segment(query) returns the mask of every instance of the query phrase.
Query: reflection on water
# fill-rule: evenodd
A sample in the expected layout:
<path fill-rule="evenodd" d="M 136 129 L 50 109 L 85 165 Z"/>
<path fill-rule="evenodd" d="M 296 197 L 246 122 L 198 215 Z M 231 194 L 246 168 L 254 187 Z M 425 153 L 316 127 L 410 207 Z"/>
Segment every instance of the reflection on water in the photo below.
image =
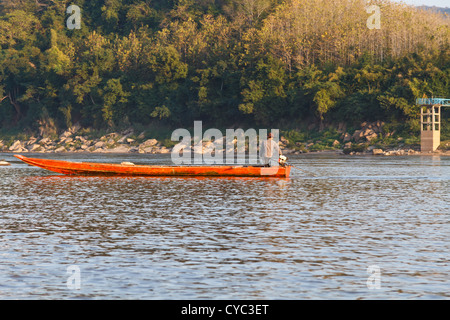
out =
<path fill-rule="evenodd" d="M 293 164 L 319 177 L 313 177 L 292 169 L 290 179 L 256 178 L 147 178 L 64 177 L 22 164 L 4 153 L 1 157 L 12 163 L 11 167 L 0 169 L 0 299 L 74 298 L 131 299 L 396 299 L 406 298 L 449 299 L 450 266 L 448 262 L 450 159 L 446 157 L 351 157 L 333 155 L 308 155 L 290 159 Z M 53 155 L 67 160 L 170 164 L 170 157 L 158 155 Z M 67 288 L 67 266 L 77 265 L 81 271 L 81 290 Z M 372 265 L 380 266 L 380 289 L 367 289 L 367 268 Z"/>

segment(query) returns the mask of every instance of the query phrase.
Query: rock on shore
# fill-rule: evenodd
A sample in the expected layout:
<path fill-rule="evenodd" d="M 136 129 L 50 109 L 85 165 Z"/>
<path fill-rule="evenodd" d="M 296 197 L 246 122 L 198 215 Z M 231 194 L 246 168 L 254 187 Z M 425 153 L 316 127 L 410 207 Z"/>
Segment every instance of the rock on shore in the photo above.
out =
<path fill-rule="evenodd" d="M 96 139 L 90 139 L 86 136 L 78 134 L 80 127 L 76 126 L 62 133 L 58 138 L 54 139 L 46 137 L 32 137 L 26 141 L 15 140 L 9 147 L 2 141 L 0 141 L 0 151 L 4 152 L 21 153 L 26 153 L 30 152 L 37 153 L 53 153 L 76 152 L 109 153 L 169 153 L 171 150 L 162 145 L 163 144 L 155 139 L 149 139 L 140 142 L 129 137 L 134 133 L 131 129 L 121 134 L 117 133 L 111 133 Z M 139 136 L 143 138 L 143 134 Z"/>
<path fill-rule="evenodd" d="M 152 154 L 166 154 L 172 152 L 172 148 L 167 147 L 155 138 L 145 139 L 145 132 L 136 135 L 132 128 L 119 133 L 115 132 L 107 134 L 99 138 L 90 138 L 82 132 L 80 126 L 74 126 L 53 139 L 46 137 L 32 137 L 25 141 L 18 140 L 6 143 L 0 139 L 0 152 L 25 153 L 61 153 L 70 152 L 99 153 L 129 153 Z M 361 128 L 352 133 L 347 131 L 344 124 L 339 126 L 340 138 L 332 143 L 332 148 L 336 151 L 343 147 L 342 153 L 353 155 L 367 154 L 378 156 L 389 156 L 423 154 L 409 148 L 383 150 L 374 146 L 367 147 L 375 138 L 392 136 L 395 132 L 383 132 L 384 123 L 380 121 L 371 123 L 363 122 Z M 291 143 L 282 135 L 279 142 L 280 148 L 284 154 L 298 154 L 314 150 L 312 141 Z M 190 147 L 192 152 L 205 154 L 220 150 L 214 148 L 216 142 L 204 141 L 202 147 Z M 358 150 L 365 145 L 367 149 L 364 151 Z M 222 151 L 226 153 L 226 145 Z M 225 141 L 221 141 L 223 146 Z M 438 151 L 437 153 L 447 153 Z"/>
<path fill-rule="evenodd" d="M 60 134 L 57 138 L 53 139 L 46 137 L 32 137 L 25 141 L 16 140 L 8 146 L 2 141 L 0 141 L 0 152 L 25 153 L 62 153 L 69 152 L 76 153 L 80 152 L 91 153 L 129 153 L 152 154 L 166 154 L 172 152 L 172 148 L 167 147 L 161 142 L 153 138 L 146 140 L 144 132 L 135 137 L 133 129 L 129 129 L 121 133 L 113 132 L 96 139 L 91 139 L 86 136 L 81 134 L 79 126 L 75 126 Z M 214 149 L 214 143 L 204 140 L 202 148 L 192 148 L 192 152 L 209 153 Z M 285 154 L 297 152 L 287 148 L 288 141 L 283 137 L 280 138 L 280 147 Z"/>
<path fill-rule="evenodd" d="M 383 135 L 383 127 L 385 123 L 381 121 L 377 121 L 372 123 L 364 122 L 361 125 L 361 129 L 356 130 L 353 134 L 346 132 L 342 133 L 341 138 L 344 143 L 352 141 L 357 142 L 369 142 Z M 391 133 L 386 133 L 387 134 L 391 135 Z"/>

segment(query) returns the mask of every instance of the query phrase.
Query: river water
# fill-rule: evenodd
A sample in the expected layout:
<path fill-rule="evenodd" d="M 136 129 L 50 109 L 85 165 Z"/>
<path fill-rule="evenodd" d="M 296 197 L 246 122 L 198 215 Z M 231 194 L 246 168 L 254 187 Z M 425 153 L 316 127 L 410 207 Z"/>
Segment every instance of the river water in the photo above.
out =
<path fill-rule="evenodd" d="M 275 299 L 450 299 L 450 236 L 450 157 L 437 156 L 381 157 L 326 154 L 292 156 L 290 162 L 305 171 L 293 170 L 289 179 L 259 178 L 142 178 L 66 177 L 21 163 L 9 154 L 0 154 L 2 158 L 12 163 L 11 167 L 0 167 L 0 299 Z M 37 157 L 65 159 L 75 161 L 132 162 L 142 164 L 170 164 L 170 155 L 41 154 Z"/>

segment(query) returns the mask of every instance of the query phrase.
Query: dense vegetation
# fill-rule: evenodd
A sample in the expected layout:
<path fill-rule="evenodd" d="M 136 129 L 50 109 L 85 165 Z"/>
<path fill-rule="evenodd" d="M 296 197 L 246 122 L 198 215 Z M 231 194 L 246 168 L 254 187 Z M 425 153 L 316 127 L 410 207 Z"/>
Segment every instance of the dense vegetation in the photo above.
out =
<path fill-rule="evenodd" d="M 344 122 L 350 125 L 364 121 L 380 120 L 401 123 L 415 131 L 418 127 L 417 107 L 413 103 L 418 96 L 450 97 L 450 18 L 444 14 L 415 8 L 385 0 L 370 2 L 381 7 L 381 29 L 369 29 L 366 24 L 371 14 L 366 11 L 367 1 L 355 0 L 146 0 L 69 1 L 65 0 L 2 0 L 0 7 L 0 123 L 2 130 L 27 130 L 44 134 L 79 123 L 85 127 L 117 129 L 135 125 L 147 126 L 190 127 L 194 120 L 203 120 L 210 127 L 252 127 L 293 128 L 312 123 L 322 126 L 332 123 Z M 66 22 L 70 15 L 66 11 L 70 4 L 77 4 L 82 10 L 81 29 L 68 30 Z"/>

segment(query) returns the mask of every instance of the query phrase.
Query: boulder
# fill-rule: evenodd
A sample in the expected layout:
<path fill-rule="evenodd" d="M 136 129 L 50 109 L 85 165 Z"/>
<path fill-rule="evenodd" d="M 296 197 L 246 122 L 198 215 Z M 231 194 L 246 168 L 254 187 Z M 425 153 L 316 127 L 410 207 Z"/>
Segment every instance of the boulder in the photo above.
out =
<path fill-rule="evenodd" d="M 375 122 L 372 128 L 372 130 L 376 133 L 382 133 L 382 128 L 384 124 L 384 123 L 380 121 L 376 121 L 378 122 Z"/>
<path fill-rule="evenodd" d="M 36 143 L 34 144 L 30 146 L 29 146 L 28 150 L 31 152 L 35 152 L 42 148 L 41 145 L 40 145 Z"/>
<path fill-rule="evenodd" d="M 362 136 L 362 130 L 356 130 L 352 136 L 352 140 L 358 141 Z"/>
<path fill-rule="evenodd" d="M 105 141 L 112 139 L 115 140 L 113 139 L 117 139 L 121 136 L 117 133 L 110 133 L 100 138 L 100 140 Z"/>
<path fill-rule="evenodd" d="M 344 143 L 351 141 L 352 137 L 349 133 L 345 133 L 342 137 Z"/>
<path fill-rule="evenodd" d="M 383 155 L 384 153 L 385 152 L 381 149 L 373 149 L 372 152 L 373 155 Z"/>
<path fill-rule="evenodd" d="M 101 148 L 97 148 L 93 147 L 94 150 L 91 152 L 96 153 L 105 153 L 108 151 L 105 149 Z"/>
<path fill-rule="evenodd" d="M 22 142 L 20 140 L 16 140 L 9 148 L 9 151 L 14 152 L 20 152 L 22 148 L 23 150 Z"/>
<path fill-rule="evenodd" d="M 31 138 L 26 142 L 26 146 L 29 146 L 35 144 L 37 140 L 37 138 L 33 137 Z"/>
<path fill-rule="evenodd" d="M 87 144 L 87 139 L 85 137 L 81 136 L 76 136 L 75 139 L 76 140 L 80 141 L 82 144 Z"/>
<path fill-rule="evenodd" d="M 107 145 L 111 145 L 110 146 L 115 144 L 116 143 L 114 139 L 113 138 L 109 138 L 106 142 Z"/>
<path fill-rule="evenodd" d="M 373 130 L 372 133 L 369 134 L 365 136 L 366 140 L 370 142 L 371 141 L 377 138 L 378 137 L 377 132 L 376 134 Z"/>
<path fill-rule="evenodd" d="M 19 147 L 18 149 L 13 152 L 18 153 L 27 153 L 29 152 L 28 149 L 27 149 L 23 147 Z"/>
<path fill-rule="evenodd" d="M 391 151 L 386 151 L 384 154 L 384 155 L 389 156 L 400 156 L 405 155 L 405 151 L 403 150 L 389 150 Z"/>
<path fill-rule="evenodd" d="M 288 143 L 289 145 L 289 140 L 288 140 L 284 137 L 283 136 L 280 138 L 280 142 L 287 145 Z"/>
<path fill-rule="evenodd" d="M 72 134 L 68 131 L 66 131 L 62 133 L 59 137 L 60 140 L 62 141 L 71 136 Z"/>
<path fill-rule="evenodd" d="M 95 143 L 94 146 L 95 149 L 99 149 L 104 147 L 106 146 L 105 142 L 101 141 L 99 141 Z"/>
<path fill-rule="evenodd" d="M 39 144 L 44 145 L 50 144 L 52 141 L 48 138 L 44 138 L 40 140 L 39 143 Z"/>
<path fill-rule="evenodd" d="M 154 146 L 159 142 L 155 139 L 149 139 L 147 140 L 140 145 L 140 147 L 150 147 Z"/>
<path fill-rule="evenodd" d="M 375 122 L 375 127 L 377 131 L 378 129 L 378 133 L 382 132 L 382 127 L 383 127 L 385 123 L 379 120 Z"/>
<path fill-rule="evenodd" d="M 63 141 L 74 134 L 73 133 L 70 129 L 62 133 L 59 137 L 60 141 Z"/>
<path fill-rule="evenodd" d="M 63 146 L 61 146 L 57 148 L 53 151 L 57 153 L 66 152 L 66 148 Z"/>
<path fill-rule="evenodd" d="M 124 143 L 126 139 L 127 139 L 129 135 L 126 135 L 117 140 L 117 143 Z"/>
<path fill-rule="evenodd" d="M 371 128 L 368 128 L 361 130 L 361 135 L 363 136 L 367 136 L 373 133 L 373 130 Z"/>

